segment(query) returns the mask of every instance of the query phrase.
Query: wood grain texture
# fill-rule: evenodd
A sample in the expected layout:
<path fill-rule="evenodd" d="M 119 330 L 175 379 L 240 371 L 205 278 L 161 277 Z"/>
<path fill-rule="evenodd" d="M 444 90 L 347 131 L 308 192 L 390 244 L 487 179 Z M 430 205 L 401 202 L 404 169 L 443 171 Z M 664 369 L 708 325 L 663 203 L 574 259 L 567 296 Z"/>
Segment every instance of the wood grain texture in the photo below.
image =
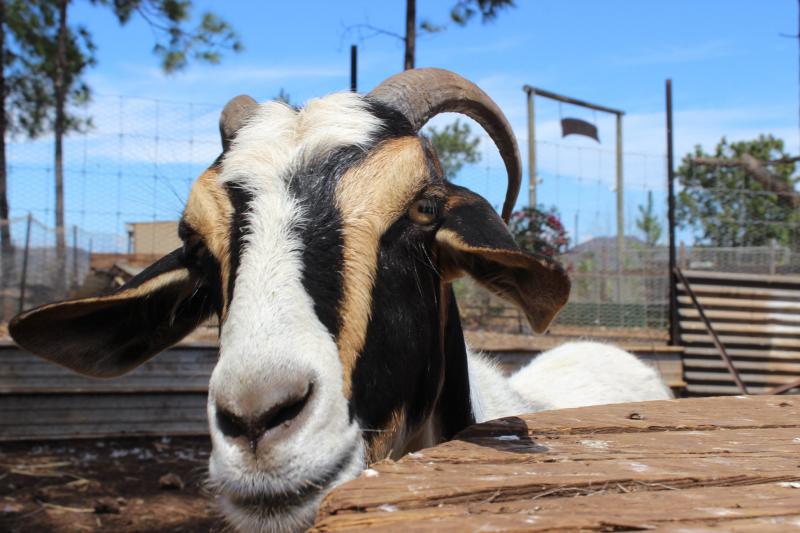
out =
<path fill-rule="evenodd" d="M 687 529 L 694 531 L 780 531 L 800 527 L 800 397 L 767 396 L 690 399 L 569 409 L 508 418 L 472 426 L 454 440 L 397 460 L 373 464 L 371 472 L 336 489 L 324 499 L 314 531 L 509 531 Z"/>

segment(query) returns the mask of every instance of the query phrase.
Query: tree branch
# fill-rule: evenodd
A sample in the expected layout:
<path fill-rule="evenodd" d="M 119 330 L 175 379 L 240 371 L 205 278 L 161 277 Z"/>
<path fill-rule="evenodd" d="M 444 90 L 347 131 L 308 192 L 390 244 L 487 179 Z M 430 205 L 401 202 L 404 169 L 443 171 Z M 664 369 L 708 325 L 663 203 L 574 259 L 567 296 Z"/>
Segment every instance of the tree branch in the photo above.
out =
<path fill-rule="evenodd" d="M 771 173 L 764 165 L 792 164 L 800 161 L 800 156 L 782 158 L 763 162 L 748 154 L 743 154 L 740 160 L 709 157 L 697 157 L 690 160 L 692 164 L 697 164 L 722 167 L 742 167 L 769 191 L 774 192 L 787 198 L 793 208 L 800 208 L 800 193 L 794 190 L 792 184 Z"/>
<path fill-rule="evenodd" d="M 370 39 L 379 35 L 384 35 L 392 37 L 404 42 L 405 42 L 405 37 L 395 32 L 376 27 L 368 23 L 361 23 L 359 24 L 351 25 L 345 27 L 345 34 L 353 32 L 357 32 L 360 41 Z M 371 31 L 372 34 L 364 36 L 360 33 L 363 29 Z"/>
<path fill-rule="evenodd" d="M 695 157 L 690 159 L 691 164 L 726 167 L 746 166 L 743 160 L 713 157 Z M 800 162 L 800 156 L 795 156 L 793 157 L 787 157 L 766 161 L 760 162 L 761 164 L 766 165 L 788 164 Z"/>

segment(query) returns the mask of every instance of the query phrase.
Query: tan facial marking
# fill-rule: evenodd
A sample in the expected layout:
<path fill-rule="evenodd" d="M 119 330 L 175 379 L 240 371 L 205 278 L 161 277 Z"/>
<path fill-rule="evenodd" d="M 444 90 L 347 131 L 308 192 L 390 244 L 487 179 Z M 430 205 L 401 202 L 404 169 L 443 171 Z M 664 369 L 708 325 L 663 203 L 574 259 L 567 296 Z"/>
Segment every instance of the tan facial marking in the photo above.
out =
<path fill-rule="evenodd" d="M 357 356 L 363 348 L 370 315 L 372 291 L 376 273 L 380 237 L 405 211 L 409 203 L 428 181 L 429 172 L 424 151 L 417 137 L 404 137 L 388 141 L 379 147 L 361 164 L 349 170 L 338 182 L 336 191 L 337 205 L 342 216 L 344 248 L 343 299 L 339 315 L 344 318 L 338 340 L 338 347 L 344 370 L 344 395 L 349 398 L 351 391 L 351 375 Z"/>
<path fill-rule="evenodd" d="M 218 182 L 218 171 L 214 168 L 208 168 L 194 183 L 184 210 L 183 218 L 203 239 L 206 246 L 219 262 L 223 287 L 227 286 L 230 270 L 230 226 L 233 213 L 233 209 L 226 191 Z M 227 293 L 223 288 L 223 320 L 228 311 Z"/>
<path fill-rule="evenodd" d="M 388 458 L 393 459 L 399 458 L 402 454 L 405 448 L 405 409 L 398 409 L 392 412 L 388 425 L 372 438 L 369 446 L 367 450 L 367 464 Z"/>

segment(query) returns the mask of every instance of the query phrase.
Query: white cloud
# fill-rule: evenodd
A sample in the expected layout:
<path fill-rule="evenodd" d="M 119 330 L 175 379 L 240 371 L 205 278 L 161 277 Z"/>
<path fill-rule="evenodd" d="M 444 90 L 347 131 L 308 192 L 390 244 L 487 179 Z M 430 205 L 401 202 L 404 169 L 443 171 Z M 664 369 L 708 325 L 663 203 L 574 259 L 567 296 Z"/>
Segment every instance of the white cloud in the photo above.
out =
<path fill-rule="evenodd" d="M 217 66 L 194 66 L 189 70 L 171 75 L 167 75 L 157 68 L 138 65 L 118 65 L 119 72 L 113 76 L 95 73 L 88 76 L 89 84 L 97 94 L 119 94 L 143 96 L 160 99 L 209 103 L 218 102 L 222 105 L 230 97 L 243 91 L 253 91 L 258 98 L 273 97 L 283 87 L 303 87 L 320 83 L 328 86 L 332 80 L 341 79 L 343 88 L 349 76 L 349 69 L 328 65 L 308 65 L 298 66 L 290 65 L 267 67 L 260 65 L 225 64 Z"/>

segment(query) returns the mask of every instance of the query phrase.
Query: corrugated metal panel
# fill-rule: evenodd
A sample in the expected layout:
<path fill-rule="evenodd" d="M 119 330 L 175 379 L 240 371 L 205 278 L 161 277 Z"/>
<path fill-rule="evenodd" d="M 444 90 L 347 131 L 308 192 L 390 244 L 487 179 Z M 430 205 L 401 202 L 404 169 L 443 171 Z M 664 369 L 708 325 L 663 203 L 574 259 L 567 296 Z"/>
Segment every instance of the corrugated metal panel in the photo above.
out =
<path fill-rule="evenodd" d="M 711 323 L 732 359 L 749 391 L 755 393 L 767 392 L 770 388 L 796 380 L 800 374 L 800 277 L 733 274 L 719 272 L 683 271 Z M 683 286 L 679 284 L 679 308 L 682 343 L 685 347 L 684 376 L 689 394 L 740 394 Z"/>

